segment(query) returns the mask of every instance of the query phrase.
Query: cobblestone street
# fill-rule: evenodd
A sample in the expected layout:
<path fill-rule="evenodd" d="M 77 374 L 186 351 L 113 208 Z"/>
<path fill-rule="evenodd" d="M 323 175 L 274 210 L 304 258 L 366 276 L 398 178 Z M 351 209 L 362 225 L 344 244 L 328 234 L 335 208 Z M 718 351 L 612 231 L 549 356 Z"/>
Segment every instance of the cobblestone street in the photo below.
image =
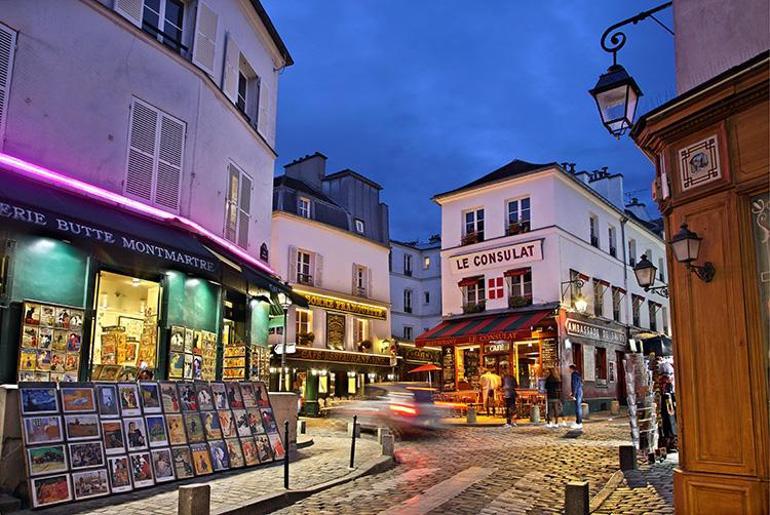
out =
<path fill-rule="evenodd" d="M 627 419 L 586 424 L 582 435 L 563 428 L 552 430 L 539 426 L 472 428 L 452 428 L 397 443 L 398 467 L 373 476 L 367 476 L 316 494 L 277 513 L 290 514 L 326 513 L 387 514 L 483 514 L 506 513 L 517 514 L 562 513 L 564 503 L 564 485 L 571 480 L 588 480 L 592 499 L 618 468 L 617 446 L 629 442 Z M 645 467 L 628 474 L 602 505 L 599 513 L 671 513 L 671 472 L 673 465 L 668 462 L 650 469 Z M 323 432 L 323 428 L 317 427 L 312 431 Z M 651 479 L 655 485 L 646 485 Z"/>

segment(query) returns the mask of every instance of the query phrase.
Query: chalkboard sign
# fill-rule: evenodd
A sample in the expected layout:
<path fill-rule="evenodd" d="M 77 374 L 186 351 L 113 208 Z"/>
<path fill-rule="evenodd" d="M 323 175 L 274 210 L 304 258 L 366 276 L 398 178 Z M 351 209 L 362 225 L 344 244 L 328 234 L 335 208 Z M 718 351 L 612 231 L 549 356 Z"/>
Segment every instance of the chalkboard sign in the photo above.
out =
<path fill-rule="evenodd" d="M 442 350 L 443 383 L 443 390 L 447 390 L 451 391 L 455 389 L 455 370 L 454 347 L 444 347 Z"/>
<path fill-rule="evenodd" d="M 467 379 L 473 388 L 478 388 L 480 376 L 480 354 L 478 349 L 465 349 L 463 352 L 463 360 L 466 380 Z"/>

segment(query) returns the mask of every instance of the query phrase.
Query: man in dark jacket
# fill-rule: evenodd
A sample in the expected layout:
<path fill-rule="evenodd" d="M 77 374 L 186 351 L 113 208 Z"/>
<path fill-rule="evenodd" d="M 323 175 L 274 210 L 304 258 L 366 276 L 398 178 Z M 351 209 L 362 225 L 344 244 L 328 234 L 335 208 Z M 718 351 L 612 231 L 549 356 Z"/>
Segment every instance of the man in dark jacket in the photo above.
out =
<path fill-rule="evenodd" d="M 583 382 L 582 377 L 575 364 L 571 364 L 569 368 L 571 371 L 571 381 L 572 397 L 575 401 L 576 405 L 576 422 L 571 427 L 574 429 L 582 429 L 582 411 L 583 389 Z"/>
<path fill-rule="evenodd" d="M 506 372 L 502 379 L 503 394 L 505 403 L 506 417 L 507 422 L 505 427 L 517 426 L 515 419 L 516 417 L 516 402 L 517 394 L 516 390 L 517 384 L 515 377 L 510 372 Z"/>

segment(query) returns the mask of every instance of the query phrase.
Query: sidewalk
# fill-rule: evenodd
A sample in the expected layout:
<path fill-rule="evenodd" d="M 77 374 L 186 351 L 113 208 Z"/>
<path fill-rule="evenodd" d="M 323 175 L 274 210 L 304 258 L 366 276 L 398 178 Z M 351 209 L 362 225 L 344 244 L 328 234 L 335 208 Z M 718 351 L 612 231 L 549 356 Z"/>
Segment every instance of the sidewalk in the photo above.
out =
<path fill-rule="evenodd" d="M 497 427 L 502 426 L 507 422 L 503 416 L 490 416 L 477 414 L 475 423 L 468 424 L 467 417 L 455 417 L 442 419 L 442 423 L 451 426 L 480 427 Z M 627 418 L 627 411 L 622 409 L 619 415 L 612 415 L 607 411 L 597 412 L 590 414 L 590 417 L 583 420 L 583 424 L 589 424 Z M 526 418 L 517 419 L 516 423 L 521 426 L 534 425 L 545 425 L 545 419 L 541 417 L 539 424 L 534 424 L 530 419 Z M 568 426 L 574 421 L 574 416 L 564 418 L 567 422 Z"/>
<path fill-rule="evenodd" d="M 219 514 L 241 508 L 265 497 L 284 494 L 282 464 L 276 463 L 271 465 L 188 480 L 122 494 L 34 511 L 28 510 L 14 512 L 14 515 L 62 515 L 119 512 L 123 515 L 169 515 L 177 513 L 178 496 L 177 489 L 180 485 L 207 483 L 211 485 L 211 514 Z M 306 489 L 337 479 L 357 476 L 374 463 L 381 459 L 381 448 L 374 439 L 366 438 L 357 439 L 356 448 L 355 469 L 348 469 L 351 439 L 340 436 L 321 436 L 313 434 L 313 446 L 297 450 L 297 459 L 290 464 L 290 491 Z"/>
<path fill-rule="evenodd" d="M 665 461 L 651 465 L 640 465 L 638 470 L 618 471 L 598 495 L 591 502 L 591 513 L 599 515 L 607 515 L 638 514 L 642 508 L 643 513 L 658 514 L 673 514 L 673 471 L 678 463 L 678 454 L 670 454 Z"/>

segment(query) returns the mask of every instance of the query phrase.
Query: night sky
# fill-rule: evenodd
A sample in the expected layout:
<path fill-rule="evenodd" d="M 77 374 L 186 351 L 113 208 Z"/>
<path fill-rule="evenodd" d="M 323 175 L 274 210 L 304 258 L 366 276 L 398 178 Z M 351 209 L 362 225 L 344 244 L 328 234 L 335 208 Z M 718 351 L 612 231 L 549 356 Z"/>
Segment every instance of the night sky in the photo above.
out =
<path fill-rule="evenodd" d="M 649 194 L 654 168 L 627 136 L 617 142 L 601 125 L 594 101 L 587 92 L 612 61 L 599 45 L 600 36 L 608 26 L 659 3 L 609 0 L 558 1 L 482 0 L 262 0 L 296 63 L 283 71 L 280 79 L 277 138 L 278 153 L 277 170 L 295 158 L 318 150 L 328 156 L 327 173 L 350 167 L 383 185 L 382 200 L 390 206 L 391 237 L 402 240 L 421 239 L 440 231 L 440 208 L 430 200 L 433 195 L 464 184 L 516 158 L 532 162 L 571 161 L 580 169 L 592 170 L 604 166 L 625 176 L 625 192 L 634 192 L 654 210 Z M 619 60 L 634 77 L 644 93 L 638 113 L 643 113 L 675 96 L 673 38 L 650 19 L 627 28 L 628 42 L 619 55 Z M 660 19 L 673 29 L 671 11 L 660 12 Z"/>

